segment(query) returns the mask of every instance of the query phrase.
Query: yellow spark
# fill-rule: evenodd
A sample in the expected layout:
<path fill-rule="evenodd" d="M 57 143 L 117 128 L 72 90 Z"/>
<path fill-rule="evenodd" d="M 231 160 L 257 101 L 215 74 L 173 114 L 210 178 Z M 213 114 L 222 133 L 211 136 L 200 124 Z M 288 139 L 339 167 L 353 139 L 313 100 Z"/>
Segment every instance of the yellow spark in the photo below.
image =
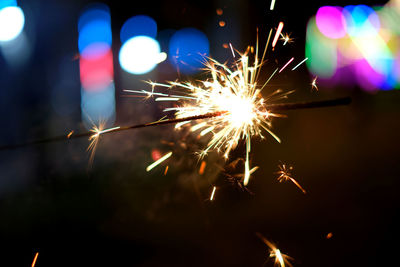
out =
<path fill-rule="evenodd" d="M 172 151 L 170 151 L 159 159 L 154 162 L 147 167 L 146 170 L 148 172 L 161 163 L 167 159 L 172 155 Z"/>
<path fill-rule="evenodd" d="M 312 88 L 311 87 L 312 91 L 314 88 L 317 92 L 318 91 L 317 80 L 318 77 L 317 76 L 315 77 L 314 78 L 311 84 Z"/>
<path fill-rule="evenodd" d="M 35 256 L 32 263 L 31 267 L 35 267 L 36 262 L 39 254 L 39 252 L 36 252 Z"/>
<path fill-rule="evenodd" d="M 293 265 L 288 261 L 290 260 L 294 260 L 291 257 L 282 253 L 281 252 L 273 243 L 268 240 L 262 235 L 260 233 L 256 233 L 256 234 L 269 248 L 269 257 L 274 258 L 274 265 L 277 266 L 283 267 L 287 266 L 291 267 Z"/>
<path fill-rule="evenodd" d="M 286 45 L 287 43 L 291 43 L 293 42 L 293 38 L 290 38 L 290 35 L 292 35 L 287 33 L 285 34 L 281 33 L 280 36 L 281 36 L 280 40 L 284 41 L 283 45 Z"/>
<path fill-rule="evenodd" d="M 270 9 L 270 10 L 274 10 L 275 2 L 275 0 L 271 0 Z"/>
<path fill-rule="evenodd" d="M 213 201 L 216 190 L 216 186 L 214 186 L 210 197 L 210 201 Z"/>
<path fill-rule="evenodd" d="M 293 167 L 282 163 L 283 164 L 278 165 L 279 171 L 275 173 L 279 175 L 279 177 L 277 178 L 279 182 L 282 182 L 290 180 L 292 182 L 305 194 L 306 194 L 306 192 L 302 186 L 292 177 L 292 173 Z"/>
<path fill-rule="evenodd" d="M 271 131 L 271 119 L 280 115 L 272 113 L 268 110 L 268 103 L 286 97 L 290 92 L 284 93 L 280 90 L 272 92 L 266 97 L 262 96 L 261 92 L 279 69 L 277 68 L 265 83 L 258 84 L 258 79 L 266 50 L 266 46 L 261 61 L 258 57 L 258 42 L 254 48 L 254 58 L 249 58 L 250 49 L 245 53 L 240 55 L 231 68 L 210 58 L 205 66 L 210 75 L 209 79 L 192 82 L 183 82 L 175 81 L 164 84 L 149 82 L 153 88 L 151 92 L 144 91 L 124 90 L 130 92 L 151 95 L 168 98 L 176 103 L 173 107 L 164 109 L 165 112 L 173 111 L 177 119 L 219 112 L 218 116 L 205 120 L 194 121 L 190 123 L 190 131 L 194 132 L 201 129 L 200 137 L 210 133 L 210 140 L 205 148 L 199 154 L 202 159 L 211 149 L 222 153 L 224 158 L 228 159 L 231 151 L 235 149 L 239 142 L 243 141 L 246 146 L 245 169 L 242 183 L 246 186 L 250 179 L 251 171 L 250 163 L 251 139 L 256 136 L 263 138 L 264 130 L 280 143 L 280 139 Z M 154 92 L 155 87 L 167 88 L 170 92 L 166 93 Z M 178 128 L 190 122 L 181 122 L 174 127 Z M 279 25 L 278 32 L 282 31 L 283 23 Z M 230 43 L 232 55 L 236 56 Z M 281 70 L 293 61 L 292 58 Z M 268 37 L 268 41 L 272 31 L 271 30 Z"/>
<path fill-rule="evenodd" d="M 90 153 L 89 162 L 91 164 L 93 161 L 95 152 L 97 148 L 98 142 L 101 134 L 114 131 L 120 128 L 120 126 L 106 129 L 104 129 L 105 123 L 106 122 L 101 122 L 100 121 L 99 126 L 93 126 L 92 130 L 90 131 L 94 133 L 89 137 L 89 139 L 90 142 L 87 149 Z"/>

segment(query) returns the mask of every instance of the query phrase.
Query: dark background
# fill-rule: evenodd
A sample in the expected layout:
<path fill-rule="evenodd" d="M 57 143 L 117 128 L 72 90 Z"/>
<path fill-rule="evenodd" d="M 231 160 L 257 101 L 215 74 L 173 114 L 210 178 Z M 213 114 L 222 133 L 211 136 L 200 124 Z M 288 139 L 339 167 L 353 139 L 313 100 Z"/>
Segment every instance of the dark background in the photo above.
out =
<path fill-rule="evenodd" d="M 197 175 L 199 165 L 193 154 L 201 143 L 187 140 L 191 145 L 185 149 L 180 144 L 181 135 L 170 126 L 114 134 L 101 138 L 92 167 L 88 165 L 87 140 L 42 145 L 0 152 L 0 266 L 30 266 L 35 253 L 40 252 L 36 267 L 47 266 L 262 266 L 268 257 L 268 248 L 256 235 L 257 231 L 275 243 L 281 251 L 293 257 L 294 266 L 381 266 L 396 262 L 396 243 L 399 237 L 399 131 L 400 95 L 397 90 L 368 94 L 355 87 L 320 88 L 319 92 L 311 91 L 312 77 L 304 65 L 295 72 L 284 72 L 271 82 L 270 89 L 296 90 L 290 101 L 327 99 L 350 95 L 354 101 L 348 106 L 285 112 L 289 118 L 274 120 L 274 131 L 284 140 L 280 145 L 269 137 L 264 141 L 254 138 L 251 163 L 260 167 L 249 184 L 250 194 L 227 181 L 227 171 L 220 171 L 226 164 L 212 154 L 207 160 L 206 174 Z M 80 94 L 77 40 L 77 23 L 80 12 L 89 1 L 60 1 L 37 0 L 19 2 L 26 15 L 25 31 L 32 44 L 32 55 L 23 67 L 10 68 L 0 56 L 0 144 L 13 144 L 44 137 L 85 130 L 81 123 L 79 101 Z M 222 48 L 222 43 L 231 41 L 239 51 L 255 43 L 257 26 L 260 33 L 260 44 L 265 43 L 267 33 L 281 21 L 285 22 L 284 32 L 291 32 L 296 41 L 267 56 L 270 64 L 265 67 L 265 77 L 276 64 L 283 64 L 291 57 L 304 58 L 306 24 L 321 5 L 384 4 L 384 1 L 299 1 L 277 0 L 274 12 L 269 11 L 270 1 L 222 1 L 166 1 L 162 3 L 151 1 L 104 1 L 111 9 L 117 107 L 117 126 L 154 121 L 163 116 L 162 109 L 153 102 L 121 97 L 121 92 L 127 80 L 132 80 L 129 88 L 134 88 L 150 77 L 160 82 L 177 78 L 176 72 L 161 72 L 164 62 L 151 75 L 135 76 L 123 73 L 118 64 L 119 30 L 126 19 L 137 14 L 147 14 L 157 21 L 159 30 L 195 27 L 205 32 L 210 41 L 211 55 L 220 60 L 228 59 L 231 52 Z M 55 111 L 52 95 L 56 85 L 64 78 L 71 89 L 66 96 L 73 105 L 71 114 L 61 115 Z M 294 165 L 294 175 L 308 192 L 305 196 L 291 183 L 278 183 L 275 175 L 280 161 Z M 163 176 L 164 166 L 146 174 L 145 168 L 151 161 L 152 148 L 164 152 L 174 149 L 167 176 Z M 217 8 L 222 8 L 227 26 L 222 30 L 218 25 Z M 218 186 L 214 202 L 208 201 L 213 184 Z M 244 148 L 239 146 L 232 156 L 241 156 Z M 177 144 L 171 148 L 163 140 Z M 273 266 L 271 259 L 265 266 Z"/>

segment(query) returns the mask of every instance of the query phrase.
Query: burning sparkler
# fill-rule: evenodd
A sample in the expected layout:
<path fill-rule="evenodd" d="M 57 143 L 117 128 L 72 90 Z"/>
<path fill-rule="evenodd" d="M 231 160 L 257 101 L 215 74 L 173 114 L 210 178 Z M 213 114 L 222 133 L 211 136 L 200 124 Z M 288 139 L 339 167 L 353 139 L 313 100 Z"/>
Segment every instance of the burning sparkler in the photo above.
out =
<path fill-rule="evenodd" d="M 282 253 L 281 252 L 273 243 L 268 240 L 262 235 L 260 233 L 256 233 L 256 234 L 269 248 L 269 256 L 270 258 L 274 258 L 274 265 L 277 266 L 283 267 L 287 266 L 291 267 L 292 265 L 289 261 L 289 260 L 293 260 L 293 258 L 289 256 Z"/>
<path fill-rule="evenodd" d="M 175 111 L 175 118 L 180 119 L 219 112 L 220 115 L 200 122 L 196 124 L 189 124 L 187 120 L 177 125 L 177 129 L 185 124 L 190 126 L 191 132 L 199 132 L 200 136 L 212 135 L 206 148 L 199 153 L 202 159 L 211 149 L 223 153 L 223 158 L 228 159 L 230 153 L 238 144 L 243 139 L 246 145 L 245 168 L 243 184 L 247 185 L 250 178 L 250 165 L 249 154 L 251 150 L 251 137 L 258 136 L 264 138 L 263 134 L 264 130 L 280 143 L 280 139 L 271 131 L 271 118 L 281 116 L 268 110 L 267 103 L 273 100 L 286 98 L 291 92 L 285 92 L 277 90 L 264 99 L 261 94 L 268 82 L 276 72 L 276 69 L 266 82 L 260 87 L 257 80 L 265 55 L 265 51 L 260 62 L 258 58 L 258 42 L 257 44 L 253 62 L 250 63 L 249 54 L 251 49 L 241 55 L 232 69 L 210 58 L 206 65 L 206 70 L 210 73 L 211 79 L 201 81 L 196 84 L 188 82 L 171 82 L 167 84 L 148 82 L 152 87 L 151 91 L 124 90 L 127 92 L 144 94 L 150 97 L 155 97 L 155 101 L 173 101 L 178 104 L 163 111 Z M 168 94 L 154 91 L 156 87 L 163 87 L 169 90 Z M 281 71 L 292 62 L 293 58 L 279 70 Z"/>
<path fill-rule="evenodd" d="M 293 167 L 283 163 L 279 165 L 278 164 L 279 171 L 275 173 L 279 175 L 279 177 L 277 178 L 279 182 L 290 181 L 294 183 L 305 195 L 306 193 L 306 192 L 302 186 L 292 177 L 292 173 Z"/>

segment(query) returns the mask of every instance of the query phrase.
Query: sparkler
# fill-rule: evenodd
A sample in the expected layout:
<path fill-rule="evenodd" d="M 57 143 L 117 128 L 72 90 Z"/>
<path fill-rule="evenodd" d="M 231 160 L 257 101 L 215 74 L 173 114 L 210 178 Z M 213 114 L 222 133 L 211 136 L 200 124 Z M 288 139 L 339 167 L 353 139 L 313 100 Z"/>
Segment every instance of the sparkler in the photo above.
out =
<path fill-rule="evenodd" d="M 282 253 L 281 252 L 273 243 L 268 240 L 262 235 L 260 233 L 256 233 L 256 234 L 269 248 L 269 257 L 274 258 L 274 265 L 277 266 L 283 267 L 287 266 L 291 267 L 292 265 L 289 261 L 289 260 L 293 260 L 293 258 L 289 256 Z"/>
<path fill-rule="evenodd" d="M 305 195 L 306 193 L 306 192 L 302 186 L 292 177 L 292 173 L 293 167 L 283 163 L 279 165 L 278 164 L 279 170 L 279 171 L 275 173 L 279 175 L 279 177 L 277 178 L 279 182 L 290 181 L 294 183 Z"/>

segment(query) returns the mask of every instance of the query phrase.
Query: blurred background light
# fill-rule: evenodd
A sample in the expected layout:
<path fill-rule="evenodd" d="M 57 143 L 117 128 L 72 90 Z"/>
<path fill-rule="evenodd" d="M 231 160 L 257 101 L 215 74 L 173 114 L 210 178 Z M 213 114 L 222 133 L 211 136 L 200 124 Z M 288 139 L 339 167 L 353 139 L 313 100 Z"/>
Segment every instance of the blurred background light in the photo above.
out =
<path fill-rule="evenodd" d="M 157 35 L 157 24 L 155 20 L 148 16 L 144 15 L 137 15 L 127 20 L 123 25 L 120 32 L 120 39 L 122 43 L 126 43 L 125 42 L 133 37 L 138 36 L 147 36 L 152 38 L 155 39 Z"/>
<path fill-rule="evenodd" d="M 79 67 L 80 65 L 81 95 L 81 102 L 82 118 L 86 127 L 91 128 L 93 124 L 106 123 L 107 126 L 113 124 L 115 117 L 115 94 L 113 62 L 113 56 L 111 48 L 112 40 L 111 23 L 111 19 L 108 7 L 103 4 L 91 4 L 82 13 L 78 23 L 78 30 L 79 34 L 78 43 L 80 54 Z"/>
<path fill-rule="evenodd" d="M 326 36 L 335 39 L 343 37 L 346 35 L 346 22 L 344 17 L 342 14 L 342 8 L 329 6 L 325 6 L 318 9 L 316 16 L 316 23 L 320 32 Z"/>
<path fill-rule="evenodd" d="M 169 58 L 171 63 L 177 68 L 179 72 L 186 74 L 192 74 L 200 71 L 200 68 L 204 67 L 204 62 L 206 62 L 206 58 L 209 54 L 209 42 L 207 36 L 202 32 L 196 29 L 192 28 L 185 28 L 178 31 L 171 37 L 169 45 Z"/>
<path fill-rule="evenodd" d="M 138 36 L 132 38 L 125 42 L 121 48 L 119 55 L 119 61 L 121 66 L 126 72 L 134 74 L 144 74 L 154 69 L 155 66 L 166 59 L 166 53 L 161 53 L 159 43 L 154 39 L 150 37 L 144 36 Z"/>
<path fill-rule="evenodd" d="M 400 87 L 399 82 L 400 78 L 399 67 L 400 40 L 398 23 L 394 22 L 399 18 L 398 10 L 390 3 L 383 7 L 376 7 L 376 12 L 373 8 L 363 5 L 351 5 L 343 8 L 327 6 L 320 7 L 315 17 L 311 18 L 307 26 L 306 47 L 307 66 L 314 75 L 331 82 L 335 81 L 350 85 L 357 84 L 366 91 L 371 92 L 378 90 L 388 90 Z M 353 75 L 346 75 L 342 70 L 349 73 Z"/>
<path fill-rule="evenodd" d="M 5 7 L 13 6 L 17 6 L 17 1 L 15 0 L 1 0 L 0 3 L 0 9 L 4 8 Z"/>
<path fill-rule="evenodd" d="M 24 27 L 25 21 L 25 17 L 23 12 L 21 8 L 16 6 L 8 6 L 0 9 L 0 42 L 5 42 L 10 41 L 16 38 L 22 31 Z"/>

